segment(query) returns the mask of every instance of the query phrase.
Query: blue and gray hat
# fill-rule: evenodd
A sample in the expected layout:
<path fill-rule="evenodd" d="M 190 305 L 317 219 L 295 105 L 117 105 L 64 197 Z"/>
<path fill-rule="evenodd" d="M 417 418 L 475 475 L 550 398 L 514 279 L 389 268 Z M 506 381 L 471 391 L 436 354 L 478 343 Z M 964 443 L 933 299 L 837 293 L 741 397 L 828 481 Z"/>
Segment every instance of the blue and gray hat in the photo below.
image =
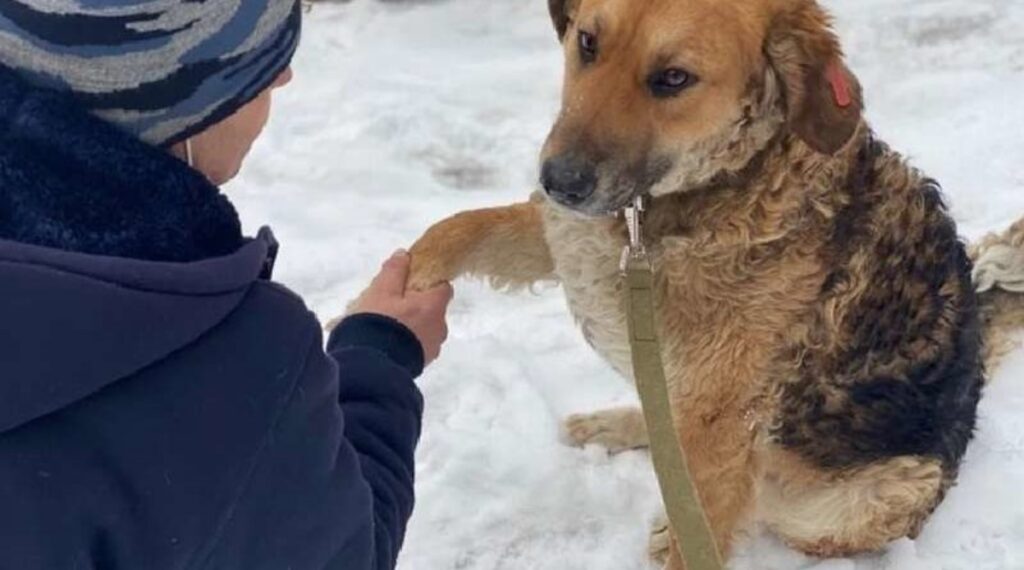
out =
<path fill-rule="evenodd" d="M 300 0 L 0 0 L 0 63 L 15 70 L 24 79 L 37 85 L 72 92 L 89 111 L 153 144 L 168 145 L 182 141 L 229 116 L 269 86 L 288 65 L 299 41 L 301 14 Z"/>

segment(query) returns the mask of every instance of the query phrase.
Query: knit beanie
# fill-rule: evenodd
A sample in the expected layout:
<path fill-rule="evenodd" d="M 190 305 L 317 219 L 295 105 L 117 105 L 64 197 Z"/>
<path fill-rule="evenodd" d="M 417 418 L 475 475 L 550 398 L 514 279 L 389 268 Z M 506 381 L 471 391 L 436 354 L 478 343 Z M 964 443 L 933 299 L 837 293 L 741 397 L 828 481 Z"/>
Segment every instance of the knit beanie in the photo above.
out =
<path fill-rule="evenodd" d="M 0 62 L 34 85 L 69 92 L 90 112 L 154 145 L 167 146 L 183 140 L 228 117 L 267 88 L 289 64 L 298 43 L 302 9 L 299 0 L 0 0 Z"/>

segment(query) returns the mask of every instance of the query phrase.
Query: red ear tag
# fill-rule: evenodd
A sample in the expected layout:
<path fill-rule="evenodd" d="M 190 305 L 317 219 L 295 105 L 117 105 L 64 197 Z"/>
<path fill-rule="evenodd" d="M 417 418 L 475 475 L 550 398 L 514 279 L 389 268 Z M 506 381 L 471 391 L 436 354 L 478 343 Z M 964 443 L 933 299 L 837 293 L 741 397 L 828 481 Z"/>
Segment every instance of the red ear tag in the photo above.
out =
<path fill-rule="evenodd" d="M 831 86 L 836 104 L 841 108 L 846 108 L 854 104 L 848 79 L 842 68 L 842 65 L 837 61 L 832 61 L 827 67 L 825 71 L 827 80 Z"/>

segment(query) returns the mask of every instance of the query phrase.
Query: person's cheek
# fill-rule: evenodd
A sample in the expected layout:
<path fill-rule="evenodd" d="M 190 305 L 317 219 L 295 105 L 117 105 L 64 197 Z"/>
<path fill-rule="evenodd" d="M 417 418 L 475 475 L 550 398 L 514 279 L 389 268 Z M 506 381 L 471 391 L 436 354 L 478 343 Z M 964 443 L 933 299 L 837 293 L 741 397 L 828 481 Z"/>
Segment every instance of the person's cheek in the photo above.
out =
<path fill-rule="evenodd" d="M 259 132 L 262 132 L 268 123 L 270 118 L 272 107 L 272 98 L 271 91 L 267 90 L 261 98 L 260 105 L 260 109 Z"/>

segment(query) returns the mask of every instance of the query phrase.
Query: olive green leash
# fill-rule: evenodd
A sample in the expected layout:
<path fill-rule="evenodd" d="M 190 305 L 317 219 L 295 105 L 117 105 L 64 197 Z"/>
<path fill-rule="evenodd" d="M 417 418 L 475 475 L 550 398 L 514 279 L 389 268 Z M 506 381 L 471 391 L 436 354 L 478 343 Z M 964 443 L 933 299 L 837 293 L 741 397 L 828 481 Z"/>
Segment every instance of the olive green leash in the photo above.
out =
<path fill-rule="evenodd" d="M 719 552 L 696 490 L 674 423 L 659 342 L 656 330 L 653 273 L 642 235 L 643 197 L 637 197 L 632 206 L 625 209 L 625 216 L 630 237 L 630 243 L 623 252 L 622 269 L 626 282 L 628 329 L 634 375 L 640 397 L 650 442 L 650 452 L 669 520 L 688 570 L 721 570 L 723 566 Z"/>

